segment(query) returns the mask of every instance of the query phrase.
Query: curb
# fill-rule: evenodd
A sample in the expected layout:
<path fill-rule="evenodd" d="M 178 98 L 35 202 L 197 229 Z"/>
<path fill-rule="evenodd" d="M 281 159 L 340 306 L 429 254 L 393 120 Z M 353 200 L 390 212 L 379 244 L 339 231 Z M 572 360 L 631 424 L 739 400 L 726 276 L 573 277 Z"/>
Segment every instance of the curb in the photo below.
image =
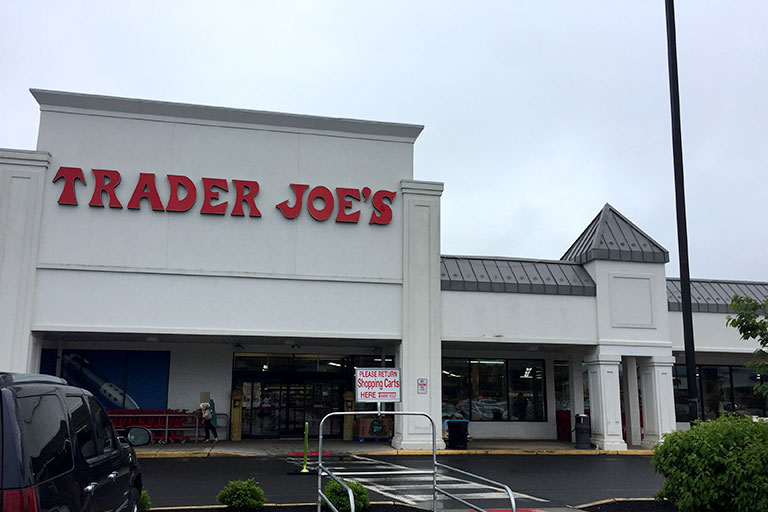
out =
<path fill-rule="evenodd" d="M 607 455 L 630 456 L 653 456 L 653 450 L 583 450 L 527 449 L 489 449 L 487 450 L 438 450 L 436 454 L 441 456 L 450 455 Z M 283 455 L 256 454 L 239 452 L 202 450 L 190 451 L 159 451 L 137 451 L 136 456 L 141 459 L 156 458 L 198 458 L 231 456 L 248 457 L 282 457 Z M 392 450 L 346 453 L 338 455 L 391 456 L 427 456 L 432 454 L 432 450 Z"/>
<path fill-rule="evenodd" d="M 622 502 L 635 502 L 658 501 L 654 498 L 611 498 L 584 504 L 578 505 L 573 508 L 580 509 L 595 506 L 611 503 Z"/>
<path fill-rule="evenodd" d="M 163 511 L 167 512 L 193 510 L 218 510 L 227 509 L 228 505 L 217 505 L 182 506 L 164 507 L 152 507 L 149 512 L 158 511 Z M 271 504 L 264 504 L 262 510 L 267 509 L 278 509 L 282 507 L 315 506 L 318 504 L 316 502 L 306 503 Z M 392 501 L 371 501 L 370 505 L 404 505 L 403 503 Z"/>
<path fill-rule="evenodd" d="M 653 450 L 577 450 L 533 449 L 490 449 L 486 450 L 437 450 L 437 455 L 614 455 L 637 456 L 649 456 L 653 455 Z M 399 455 L 403 456 L 414 455 L 430 455 L 433 453 L 429 450 L 388 450 L 384 451 L 358 452 L 357 455 L 364 455 L 368 456 L 381 455 Z"/>

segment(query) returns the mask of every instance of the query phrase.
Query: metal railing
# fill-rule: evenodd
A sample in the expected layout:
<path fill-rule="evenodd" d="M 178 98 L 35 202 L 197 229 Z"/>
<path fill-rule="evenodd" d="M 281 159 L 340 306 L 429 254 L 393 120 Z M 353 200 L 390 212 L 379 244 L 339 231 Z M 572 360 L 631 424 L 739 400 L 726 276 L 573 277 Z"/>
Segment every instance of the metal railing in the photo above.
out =
<path fill-rule="evenodd" d="M 451 498 L 480 512 L 487 512 L 487 511 L 439 487 L 437 482 L 438 468 L 448 471 L 452 471 L 505 491 L 509 498 L 512 512 L 516 512 L 516 504 L 513 492 L 507 485 L 437 462 L 436 425 L 431 416 L 424 412 L 380 411 L 365 412 L 333 412 L 324 416 L 319 425 L 317 480 L 317 512 L 321 512 L 323 500 L 335 512 L 339 512 L 322 490 L 322 476 L 328 476 L 338 483 L 346 490 L 350 503 L 350 512 L 355 512 L 354 493 L 346 483 L 329 468 L 324 465 L 322 460 L 323 454 L 322 446 L 323 440 L 323 425 L 326 419 L 333 416 L 389 415 L 394 416 L 417 416 L 426 417 L 430 422 L 432 434 L 432 470 L 363 471 L 338 473 L 341 476 L 379 476 L 402 475 L 432 475 L 432 510 L 435 512 L 438 494 Z"/>

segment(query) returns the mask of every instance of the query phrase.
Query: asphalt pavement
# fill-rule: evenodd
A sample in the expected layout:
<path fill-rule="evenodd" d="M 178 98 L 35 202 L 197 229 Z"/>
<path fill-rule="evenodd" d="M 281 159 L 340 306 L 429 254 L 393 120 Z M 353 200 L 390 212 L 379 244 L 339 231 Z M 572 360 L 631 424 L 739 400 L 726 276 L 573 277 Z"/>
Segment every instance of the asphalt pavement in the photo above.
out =
<path fill-rule="evenodd" d="M 518 508 L 549 509 L 571 507 L 608 498 L 650 498 L 662 485 L 663 479 L 652 470 L 650 457 L 639 455 L 440 455 L 439 462 L 506 484 L 515 492 Z M 300 475 L 301 457 L 294 456 L 251 457 L 223 456 L 211 457 L 142 458 L 144 485 L 149 492 L 154 507 L 216 505 L 216 495 L 230 480 L 253 478 L 265 492 L 268 503 L 315 503 L 317 483 L 316 473 Z M 431 475 L 353 476 L 368 488 L 372 501 L 396 501 L 431 510 Z M 406 456 L 370 454 L 352 454 L 343 456 L 324 457 L 324 462 L 332 467 L 335 472 L 403 471 L 408 468 L 428 470 L 431 466 L 431 456 Z M 439 485 L 454 494 L 483 508 L 509 509 L 509 501 L 503 492 L 454 472 L 440 470 Z M 454 501 L 441 499 L 437 506 L 444 510 L 468 510 L 466 506 Z"/>

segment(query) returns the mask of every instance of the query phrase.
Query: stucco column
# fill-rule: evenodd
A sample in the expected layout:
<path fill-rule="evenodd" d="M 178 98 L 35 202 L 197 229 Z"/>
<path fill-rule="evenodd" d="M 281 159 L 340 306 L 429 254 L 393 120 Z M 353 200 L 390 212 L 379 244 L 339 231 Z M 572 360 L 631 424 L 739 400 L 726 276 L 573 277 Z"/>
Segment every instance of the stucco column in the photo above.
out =
<path fill-rule="evenodd" d="M 588 364 L 588 372 L 590 399 L 591 441 L 598 449 L 617 450 L 623 450 L 627 448 L 622 436 L 619 378 L 619 366 L 621 362 L 621 356 L 609 354 L 588 355 L 584 361 Z"/>
<path fill-rule="evenodd" d="M 441 382 L 441 309 L 440 286 L 440 199 L 443 189 L 442 183 L 401 180 L 401 191 L 403 202 L 403 274 L 402 297 L 402 340 L 397 353 L 397 363 L 401 369 L 401 403 L 397 409 L 412 412 L 426 412 L 435 420 L 438 448 L 444 447 L 441 434 L 442 399 Z M 426 419 L 414 417 L 398 417 L 395 423 L 395 433 L 392 444 L 397 449 L 432 449 L 432 431 Z M 417 379 L 427 379 L 427 393 L 418 394 Z"/>
<path fill-rule="evenodd" d="M 584 393 L 582 369 L 583 359 L 582 354 L 570 355 L 569 362 L 570 404 L 571 432 L 575 427 L 575 415 L 584 413 Z M 572 442 L 575 443 L 575 435 L 572 435 Z"/>
<path fill-rule="evenodd" d="M 674 431 L 676 426 L 672 369 L 674 362 L 674 356 L 639 358 L 640 383 L 643 400 L 644 436 L 642 447 L 650 448 L 661 441 L 663 434 Z"/>
<path fill-rule="evenodd" d="M 627 442 L 629 445 L 636 446 L 640 445 L 641 441 L 640 412 L 638 385 L 638 378 L 636 358 L 628 356 L 623 358 L 623 371 L 622 386 L 624 394 L 624 401 L 625 421 L 627 433 Z"/>
<path fill-rule="evenodd" d="M 34 357 L 39 351 L 32 351 L 33 343 L 31 328 L 35 276 L 38 253 L 38 245 L 42 208 L 43 185 L 50 158 L 49 153 L 34 151 L 0 150 L 0 355 L 0 371 L 25 372 L 38 370 L 38 361 Z"/>

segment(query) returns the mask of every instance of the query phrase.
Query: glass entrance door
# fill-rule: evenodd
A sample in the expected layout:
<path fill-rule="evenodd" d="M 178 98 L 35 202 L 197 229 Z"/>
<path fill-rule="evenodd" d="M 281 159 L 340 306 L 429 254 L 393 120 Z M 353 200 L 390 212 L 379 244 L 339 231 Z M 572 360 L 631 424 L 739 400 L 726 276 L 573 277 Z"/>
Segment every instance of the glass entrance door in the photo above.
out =
<path fill-rule="evenodd" d="M 369 367 L 381 364 L 381 360 L 370 356 L 358 356 L 259 354 L 235 354 L 233 369 L 233 388 L 243 392 L 242 408 L 242 438 L 299 437 L 303 436 L 305 422 L 309 423 L 310 436 L 317 436 L 320 422 L 325 415 L 331 412 L 342 411 L 344 406 L 343 396 L 345 392 L 354 390 L 353 367 Z M 341 437 L 343 421 L 341 417 L 334 417 L 324 423 L 324 436 Z"/>
<path fill-rule="evenodd" d="M 304 422 L 306 421 L 307 405 L 311 398 L 312 394 L 312 384 L 300 383 L 291 383 L 286 386 L 287 390 L 286 402 L 287 402 L 285 422 L 281 436 L 303 436 L 304 432 Z"/>

